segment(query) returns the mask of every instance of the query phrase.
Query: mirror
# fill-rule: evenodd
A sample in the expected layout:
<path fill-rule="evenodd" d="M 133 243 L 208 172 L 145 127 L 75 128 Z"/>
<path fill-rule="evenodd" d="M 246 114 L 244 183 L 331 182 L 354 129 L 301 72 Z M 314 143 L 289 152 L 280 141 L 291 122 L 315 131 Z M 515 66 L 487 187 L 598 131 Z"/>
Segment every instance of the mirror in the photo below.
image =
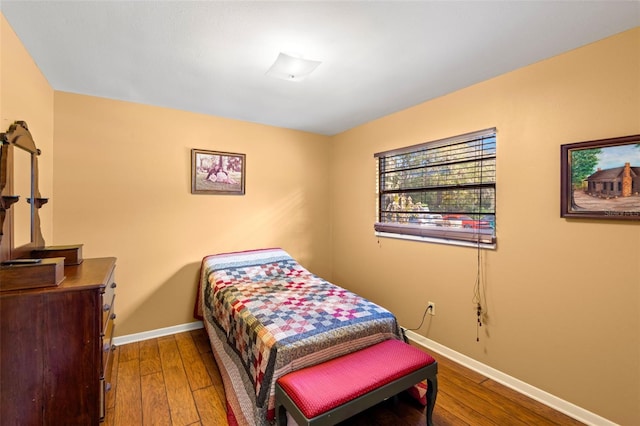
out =
<path fill-rule="evenodd" d="M 32 196 L 32 178 L 31 174 L 32 166 L 32 154 L 16 146 L 13 151 L 13 194 L 20 197 L 17 203 L 13 204 L 13 247 L 19 247 L 31 243 L 32 239 L 32 206 L 28 201 Z"/>

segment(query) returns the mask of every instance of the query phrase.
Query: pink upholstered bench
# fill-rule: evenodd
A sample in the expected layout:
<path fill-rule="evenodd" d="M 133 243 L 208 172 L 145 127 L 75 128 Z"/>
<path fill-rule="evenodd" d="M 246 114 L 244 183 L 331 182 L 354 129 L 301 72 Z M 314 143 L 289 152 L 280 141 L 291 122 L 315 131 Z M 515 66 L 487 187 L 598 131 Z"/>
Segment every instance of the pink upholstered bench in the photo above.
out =
<path fill-rule="evenodd" d="M 286 425 L 287 410 L 299 425 L 333 425 L 409 388 L 426 379 L 428 387 L 426 413 L 427 425 L 432 426 L 432 415 L 437 394 L 437 362 L 428 354 L 400 340 L 387 340 L 355 352 L 316 365 L 292 372 L 277 380 L 275 392 L 277 425 Z"/>

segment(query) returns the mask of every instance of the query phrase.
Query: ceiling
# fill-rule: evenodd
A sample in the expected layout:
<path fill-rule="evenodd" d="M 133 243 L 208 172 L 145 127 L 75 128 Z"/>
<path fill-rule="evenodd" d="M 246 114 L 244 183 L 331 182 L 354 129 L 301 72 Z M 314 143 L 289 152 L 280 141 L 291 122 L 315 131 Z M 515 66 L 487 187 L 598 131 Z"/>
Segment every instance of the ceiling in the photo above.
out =
<path fill-rule="evenodd" d="M 0 9 L 54 90 L 160 106 L 327 135 L 336 134 L 364 123 L 640 25 L 640 2 L 634 1 L 304 1 L 22 1 L 1 0 Z M 281 51 L 322 62 L 312 75 L 299 82 L 281 80 L 264 75 Z"/>

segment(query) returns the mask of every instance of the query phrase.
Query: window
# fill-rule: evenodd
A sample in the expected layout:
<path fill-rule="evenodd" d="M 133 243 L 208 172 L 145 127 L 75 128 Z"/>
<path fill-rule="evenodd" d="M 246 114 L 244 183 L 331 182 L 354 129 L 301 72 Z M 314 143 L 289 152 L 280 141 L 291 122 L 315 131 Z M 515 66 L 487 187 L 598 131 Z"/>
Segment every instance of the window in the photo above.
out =
<path fill-rule="evenodd" d="M 481 131 L 398 149 L 375 154 L 377 161 L 377 221 L 374 226 L 378 235 L 441 242 L 449 242 L 494 247 L 496 240 L 495 228 L 496 180 L 496 128 Z"/>

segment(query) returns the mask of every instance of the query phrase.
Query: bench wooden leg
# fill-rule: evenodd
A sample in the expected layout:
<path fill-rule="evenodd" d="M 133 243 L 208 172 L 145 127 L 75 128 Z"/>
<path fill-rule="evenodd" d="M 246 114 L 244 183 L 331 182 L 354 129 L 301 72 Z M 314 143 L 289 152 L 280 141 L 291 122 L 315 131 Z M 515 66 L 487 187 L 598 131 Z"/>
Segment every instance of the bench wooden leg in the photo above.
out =
<path fill-rule="evenodd" d="M 286 411 L 285 407 L 281 404 L 277 403 L 275 408 L 276 412 L 276 425 L 279 426 L 286 426 L 287 424 L 287 418 Z"/>
<path fill-rule="evenodd" d="M 433 413 L 435 406 L 437 395 L 438 386 L 437 375 L 433 375 L 433 376 L 427 379 L 427 389 L 426 398 L 427 402 L 426 411 L 426 418 L 427 426 L 433 426 Z"/>

